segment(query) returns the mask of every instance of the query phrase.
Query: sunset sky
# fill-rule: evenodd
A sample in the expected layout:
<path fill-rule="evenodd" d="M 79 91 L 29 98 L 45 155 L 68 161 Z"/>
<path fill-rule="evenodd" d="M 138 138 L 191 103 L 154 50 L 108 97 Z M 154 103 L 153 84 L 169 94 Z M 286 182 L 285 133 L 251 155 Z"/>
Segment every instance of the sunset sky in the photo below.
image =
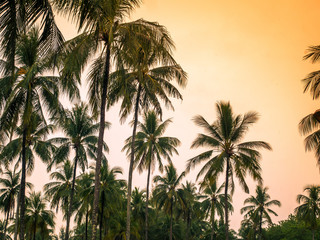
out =
<path fill-rule="evenodd" d="M 301 81 L 309 72 L 320 69 L 319 65 L 302 60 L 308 46 L 320 44 L 320 27 L 319 12 L 320 2 L 316 0 L 271 0 L 267 1 L 255 0 L 201 0 L 197 1 L 185 0 L 147 0 L 129 17 L 133 20 L 143 18 L 150 21 L 156 21 L 167 27 L 176 45 L 175 58 L 188 74 L 188 85 L 182 92 L 184 101 L 174 101 L 175 111 L 165 111 L 163 119 L 174 118 L 165 135 L 179 138 L 183 144 L 178 148 L 180 155 L 173 157 L 173 161 L 179 172 L 183 172 L 187 160 L 205 149 L 190 150 L 190 146 L 196 135 L 203 130 L 195 126 L 191 119 L 199 113 L 212 123 L 215 119 L 215 103 L 220 100 L 230 101 L 235 113 L 240 114 L 253 110 L 259 113 L 261 120 L 250 129 L 245 140 L 262 140 L 272 144 L 273 152 L 263 151 L 262 165 L 264 185 L 269 187 L 271 198 L 281 200 L 282 207 L 273 209 L 280 215 L 274 221 L 285 220 L 297 205 L 296 196 L 302 192 L 304 187 L 309 184 L 319 184 L 319 170 L 313 153 L 304 153 L 303 137 L 298 133 L 298 123 L 303 117 L 319 108 L 318 101 L 313 101 L 309 93 L 303 94 L 303 86 Z M 112 128 L 105 133 L 105 139 L 111 150 L 108 158 L 111 166 L 121 166 L 124 171 L 123 179 L 127 179 L 128 162 L 122 150 L 124 140 L 132 133 L 128 123 L 131 118 L 121 126 L 118 121 L 118 107 L 114 107 L 105 116 L 112 124 Z M 240 213 L 244 199 L 248 197 L 239 186 L 236 186 L 233 202 L 235 210 L 231 217 L 231 227 L 237 231 L 243 218 Z M 36 184 L 37 191 L 43 187 L 40 183 L 50 181 L 43 165 L 39 163 L 29 179 Z M 57 20 L 66 38 L 70 39 L 76 35 L 76 26 L 60 16 Z M 134 174 L 134 185 L 145 189 L 146 181 L 146 174 Z M 187 180 L 194 181 L 199 167 L 186 176 Z M 256 184 L 249 178 L 250 194 L 254 194 Z M 86 91 L 83 86 L 83 100 Z"/>

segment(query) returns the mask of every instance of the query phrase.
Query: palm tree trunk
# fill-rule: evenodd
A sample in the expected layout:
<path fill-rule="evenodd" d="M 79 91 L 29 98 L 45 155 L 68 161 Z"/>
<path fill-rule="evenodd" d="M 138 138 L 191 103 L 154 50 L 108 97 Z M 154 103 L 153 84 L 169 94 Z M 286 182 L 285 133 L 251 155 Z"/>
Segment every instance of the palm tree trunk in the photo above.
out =
<path fill-rule="evenodd" d="M 73 204 L 74 192 L 75 188 L 76 172 L 78 160 L 78 148 L 76 147 L 75 149 L 76 153 L 74 165 L 73 176 L 71 192 L 70 196 L 70 200 L 68 208 L 67 216 L 66 231 L 66 236 L 65 240 L 69 240 L 69 236 L 70 220 L 72 214 Z"/>
<path fill-rule="evenodd" d="M 89 213 L 87 208 L 86 216 L 85 229 L 85 240 L 89 239 L 88 238 L 88 217 Z"/>
<path fill-rule="evenodd" d="M 315 238 L 315 230 L 313 228 L 312 233 L 312 240 L 316 239 Z"/>
<path fill-rule="evenodd" d="M 262 238 L 262 211 L 260 211 L 259 227 L 259 240 L 263 239 Z"/>
<path fill-rule="evenodd" d="M 6 239 L 6 233 L 7 227 L 9 216 L 10 211 L 9 209 L 6 215 L 6 219 L 4 229 L 4 239 Z"/>
<path fill-rule="evenodd" d="M 215 217 L 214 206 L 215 208 L 214 203 L 214 198 L 212 198 L 211 214 L 211 222 L 212 226 L 211 233 L 211 240 L 213 240 L 214 234 L 214 227 Z"/>
<path fill-rule="evenodd" d="M 139 104 L 141 91 L 142 89 L 141 84 L 139 84 L 136 101 L 135 105 L 134 122 L 132 137 L 131 149 L 131 153 L 128 178 L 128 183 L 127 202 L 127 210 L 126 229 L 126 240 L 130 240 L 130 227 L 131 207 L 130 205 L 131 201 L 132 181 L 133 168 L 134 158 L 134 146 L 136 131 L 138 120 Z"/>
<path fill-rule="evenodd" d="M 37 217 L 35 216 L 34 228 L 33 233 L 33 240 L 36 240 L 36 233 L 37 221 Z"/>
<path fill-rule="evenodd" d="M 20 190 L 18 193 L 17 205 L 16 212 L 15 227 L 14 240 L 17 240 L 18 233 L 19 219 L 20 199 Z"/>
<path fill-rule="evenodd" d="M 97 151 L 97 155 L 95 171 L 95 180 L 94 197 L 92 213 L 92 240 L 96 240 L 97 223 L 98 215 L 99 196 L 100 190 L 100 174 L 102 155 L 103 146 L 103 142 L 105 126 L 105 116 L 106 106 L 107 90 L 109 82 L 110 55 L 110 45 L 106 42 L 107 47 L 105 67 L 104 77 L 102 85 L 101 103 L 100 120 L 100 124 L 98 142 Z"/>
<path fill-rule="evenodd" d="M 191 222 L 190 211 L 188 211 L 187 218 L 187 227 L 186 236 L 186 240 L 189 240 L 191 227 Z"/>
<path fill-rule="evenodd" d="M 148 168 L 147 184 L 146 201 L 145 218 L 145 240 L 148 240 L 148 209 L 149 193 L 149 185 L 150 179 L 151 167 L 151 163 L 150 161 Z"/>
<path fill-rule="evenodd" d="M 20 213 L 20 240 L 24 240 L 25 226 L 25 194 L 26 174 L 26 138 L 27 133 L 26 129 L 23 130 L 22 149 L 22 164 L 21 175 L 20 194 L 21 192 L 20 201 L 21 210 Z"/>
<path fill-rule="evenodd" d="M 173 200 L 171 199 L 170 214 L 170 234 L 169 239 L 172 240 L 173 238 Z"/>
<path fill-rule="evenodd" d="M 225 228 L 226 240 L 229 240 L 229 229 L 228 212 L 228 190 L 229 174 L 229 168 L 230 168 L 229 164 L 230 159 L 228 157 L 227 159 L 226 173 L 225 188 L 225 207 Z"/>
<path fill-rule="evenodd" d="M 100 234 L 99 239 L 102 240 L 102 235 L 103 221 L 104 205 L 104 196 L 105 198 L 104 193 L 104 191 L 102 191 L 102 197 L 101 195 L 102 199 L 101 202 L 101 206 L 100 221 L 99 232 Z"/>

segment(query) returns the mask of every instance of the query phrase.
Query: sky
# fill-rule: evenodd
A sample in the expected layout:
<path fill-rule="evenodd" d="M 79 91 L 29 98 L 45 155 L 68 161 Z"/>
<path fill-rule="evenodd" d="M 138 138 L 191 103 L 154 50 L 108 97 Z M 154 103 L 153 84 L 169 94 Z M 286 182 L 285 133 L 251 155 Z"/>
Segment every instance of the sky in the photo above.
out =
<path fill-rule="evenodd" d="M 202 115 L 209 122 L 216 120 L 215 105 L 219 100 L 230 101 L 235 114 L 243 114 L 249 111 L 259 112 L 260 120 L 250 128 L 245 140 L 262 140 L 271 144 L 273 151 L 262 151 L 262 158 L 261 162 L 264 185 L 269 187 L 269 193 L 272 199 L 281 200 L 282 208 L 273 208 L 280 216 L 272 218 L 275 222 L 286 219 L 294 210 L 297 205 L 296 196 L 301 193 L 306 185 L 319 183 L 319 168 L 313 153 L 305 153 L 303 141 L 304 137 L 299 134 L 298 123 L 303 117 L 319 108 L 319 101 L 313 101 L 309 93 L 304 93 L 301 80 L 311 71 L 318 70 L 320 66 L 303 60 L 308 46 L 320 44 L 320 30 L 319 12 L 320 2 L 316 0 L 271 0 L 267 1 L 253 0 L 201 0 L 197 1 L 185 0 L 144 0 L 144 4 L 131 15 L 129 21 L 141 18 L 151 21 L 155 21 L 167 27 L 176 45 L 174 55 L 176 60 L 188 74 L 188 86 L 180 91 L 183 95 L 183 101 L 174 101 L 175 111 L 165 110 L 163 119 L 172 118 L 173 122 L 168 129 L 165 135 L 179 138 L 182 143 L 178 150 L 180 154 L 172 159 L 180 174 L 185 169 L 186 161 L 200 153 L 206 149 L 190 149 L 191 143 L 202 130 L 191 121 L 195 115 Z M 125 154 L 121 152 L 124 140 L 132 133 L 128 124 L 132 116 L 122 126 L 118 121 L 118 106 L 114 106 L 105 116 L 113 125 L 105 134 L 105 139 L 110 149 L 108 156 L 110 166 L 122 166 L 124 174 L 120 178 L 127 179 L 128 163 Z M 244 199 L 250 197 L 237 185 L 233 198 L 234 212 L 231 217 L 231 227 L 237 231 L 243 218 L 240 213 Z M 36 183 L 37 191 L 41 189 L 43 183 L 49 180 L 43 164 L 39 162 L 29 180 Z M 57 16 L 58 23 L 67 40 L 76 35 L 76 27 L 65 18 Z M 140 175 L 136 172 L 133 179 L 134 185 L 144 189 L 146 184 L 146 173 Z M 198 167 L 184 179 L 195 182 Z M 256 183 L 249 178 L 250 194 L 254 194 Z M 82 98 L 85 99 L 86 88 L 82 87 Z M 153 175 L 160 174 L 155 171 Z"/>

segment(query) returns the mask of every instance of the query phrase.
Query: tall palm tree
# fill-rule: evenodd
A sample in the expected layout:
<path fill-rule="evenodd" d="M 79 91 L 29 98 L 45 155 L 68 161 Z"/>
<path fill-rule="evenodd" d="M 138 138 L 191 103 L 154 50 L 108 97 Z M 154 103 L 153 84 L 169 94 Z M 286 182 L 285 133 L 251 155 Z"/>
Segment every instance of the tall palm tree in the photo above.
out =
<path fill-rule="evenodd" d="M 186 74 L 183 70 L 172 57 L 171 50 L 174 46 L 172 40 L 164 27 L 158 26 L 158 31 L 157 36 L 153 33 L 144 33 L 149 36 L 147 41 L 138 37 L 135 42 L 136 47 L 118 53 L 118 62 L 123 64 L 122 68 L 118 71 L 114 72 L 111 76 L 112 83 L 109 95 L 110 105 L 122 99 L 121 107 L 120 111 L 121 119 L 125 119 L 132 110 L 134 111 L 133 121 L 132 140 L 130 158 L 128 182 L 127 211 L 127 227 L 130 223 L 130 203 L 132 183 L 132 177 L 134 161 L 134 145 L 138 120 L 138 116 L 141 108 L 146 110 L 153 106 L 158 115 L 162 116 L 162 110 L 160 102 L 163 101 L 166 106 L 173 109 L 173 105 L 168 97 L 173 97 L 183 99 L 177 88 L 170 82 L 174 80 L 181 86 L 186 86 Z M 129 227 L 126 234 L 129 235 Z"/>
<path fill-rule="evenodd" d="M 48 163 L 52 152 L 54 148 L 50 143 L 45 140 L 46 136 L 53 130 L 53 125 L 48 125 L 36 114 L 32 113 L 30 119 L 27 129 L 22 125 L 15 130 L 17 137 L 5 145 L 1 154 L 0 158 L 4 159 L 9 162 L 16 158 L 17 158 L 16 167 L 18 167 L 21 163 L 21 180 L 19 194 L 18 198 L 20 203 L 17 206 L 17 216 L 20 211 L 20 229 L 24 222 L 24 218 L 23 218 L 25 206 L 25 201 L 22 202 L 22 199 L 25 199 L 26 173 L 31 174 L 34 168 L 34 162 L 35 156 L 38 156 L 43 162 Z M 20 235 L 22 234 L 20 230 Z"/>
<path fill-rule="evenodd" d="M 99 124 L 95 124 L 93 117 L 89 115 L 89 111 L 87 106 L 82 103 L 79 105 L 75 105 L 71 111 L 66 111 L 65 115 L 61 121 L 60 126 L 66 137 L 62 137 L 50 139 L 50 142 L 60 144 L 59 148 L 55 152 L 52 160 L 49 166 L 49 170 L 53 164 L 59 164 L 64 161 L 68 159 L 71 149 L 74 149 L 75 153 L 75 156 L 73 160 L 73 174 L 72 185 L 70 194 L 69 209 L 67 212 L 66 237 L 66 240 L 70 239 L 69 238 L 69 228 L 71 215 L 73 208 L 73 202 L 77 169 L 78 165 L 83 172 L 88 166 L 88 157 L 95 159 L 96 155 L 96 145 L 98 141 L 98 137 L 94 135 L 99 130 Z M 104 150 L 107 151 L 108 149 L 106 144 L 104 142 Z M 109 124 L 104 123 L 108 128 Z"/>
<path fill-rule="evenodd" d="M 30 140 L 30 133 L 33 119 L 35 115 L 47 126 L 44 114 L 43 104 L 48 110 L 49 116 L 54 116 L 60 112 L 60 107 L 58 97 L 59 89 L 58 87 L 59 77 L 43 75 L 52 68 L 48 56 L 49 53 L 41 46 L 40 41 L 39 31 L 33 28 L 26 34 L 21 36 L 18 41 L 16 54 L 17 62 L 17 74 L 9 86 L 12 90 L 6 102 L 0 122 L 0 131 L 11 122 L 17 115 L 21 125 L 22 138 L 21 159 L 22 162 L 20 200 L 21 204 L 20 219 L 20 239 L 24 240 L 24 232 L 25 226 L 24 222 L 25 204 L 26 161 L 28 153 L 27 148 Z M 0 82 L 4 81 L 5 77 L 0 80 Z M 49 156 L 45 156 L 47 161 Z"/>
<path fill-rule="evenodd" d="M 262 181 L 261 174 L 261 168 L 259 162 L 261 155 L 258 149 L 266 149 L 271 150 L 271 146 L 267 142 L 259 141 L 241 142 L 248 130 L 249 126 L 258 121 L 258 114 L 255 112 L 249 112 L 243 115 L 234 115 L 231 106 L 229 102 L 218 102 L 216 105 L 217 119 L 213 124 L 209 124 L 202 116 L 198 116 L 194 117 L 194 122 L 205 130 L 205 134 L 199 134 L 192 144 L 191 148 L 205 147 L 209 147 L 209 150 L 189 160 L 187 164 L 187 171 L 202 162 L 208 160 L 199 172 L 197 177 L 205 174 L 204 178 L 216 180 L 219 175 L 225 170 L 225 222 L 226 240 L 229 240 L 229 225 L 227 197 L 229 185 L 233 188 L 234 183 L 233 178 L 234 174 L 238 178 L 240 186 L 244 189 L 245 193 L 250 191 L 245 181 L 245 178 L 248 172 L 252 176 L 254 180 Z"/>
<path fill-rule="evenodd" d="M 153 171 L 155 167 L 156 163 L 158 163 L 160 171 L 163 172 L 163 166 L 162 159 L 166 159 L 171 164 L 171 157 L 173 153 L 178 154 L 176 148 L 180 143 L 179 139 L 172 137 L 166 137 L 162 136 L 171 121 L 171 119 L 161 122 L 154 111 L 148 111 L 144 116 L 143 122 L 139 122 L 138 127 L 139 131 L 136 135 L 134 145 L 135 158 L 134 169 L 137 165 L 139 171 L 147 170 L 146 204 L 145 211 L 145 239 L 148 240 L 148 216 L 149 188 L 151 171 Z M 131 154 L 132 137 L 129 137 L 126 141 L 126 143 L 123 150 L 127 150 L 127 155 L 130 156 Z"/>
<path fill-rule="evenodd" d="M 85 240 L 89 239 L 88 238 L 88 234 L 89 214 L 91 213 L 92 209 L 93 198 L 94 186 L 94 172 L 90 172 L 88 173 L 84 173 L 82 174 L 78 177 L 76 187 L 78 188 L 76 191 L 76 199 L 80 204 L 76 212 L 75 218 L 78 226 L 80 226 L 84 218 L 85 226 Z"/>
<path fill-rule="evenodd" d="M 246 213 L 246 217 L 252 219 L 254 223 L 258 223 L 259 225 L 259 240 L 261 240 L 262 236 L 262 228 L 263 220 L 266 219 L 269 224 L 273 224 L 271 218 L 269 214 L 270 213 L 276 216 L 278 216 L 276 212 L 275 212 L 269 207 L 275 206 L 279 206 L 280 208 L 281 204 L 280 201 L 276 200 L 270 200 L 271 198 L 269 194 L 267 193 L 268 189 L 268 187 L 263 187 L 262 185 L 258 185 L 256 189 L 256 195 L 248 198 L 244 201 L 244 204 L 249 204 L 241 209 L 241 214 Z"/>
<path fill-rule="evenodd" d="M 300 194 L 297 197 L 297 202 L 302 205 L 300 205 L 295 209 L 295 213 L 296 213 L 298 218 L 304 221 L 308 225 L 309 225 L 312 231 L 312 235 L 313 239 L 314 240 L 314 234 L 318 224 L 317 223 L 317 219 L 319 218 L 320 214 L 320 206 L 319 208 L 320 200 L 320 186 L 310 185 L 305 188 L 304 191 L 306 191 L 308 195 L 304 195 Z"/>
<path fill-rule="evenodd" d="M 182 184 L 182 188 L 178 189 L 179 190 L 183 200 L 183 205 L 181 205 L 181 210 L 183 214 L 183 216 L 186 222 L 186 226 L 187 226 L 185 239 L 188 240 L 190 239 L 191 229 L 192 219 L 193 217 L 197 218 L 197 217 L 192 215 L 194 215 L 195 206 L 199 201 L 201 197 L 196 193 L 197 189 L 194 183 L 187 181 L 186 184 Z"/>
<path fill-rule="evenodd" d="M 151 36 L 158 36 L 157 31 L 158 24 L 152 23 L 142 20 L 133 21 L 128 23 L 124 22 L 125 18 L 132 10 L 140 4 L 140 0 L 110 0 L 71 1 L 59 0 L 54 2 L 60 11 L 67 12 L 77 21 L 79 29 L 86 31 L 66 44 L 64 51 L 68 57 L 65 58 L 63 62 L 64 67 L 62 72 L 66 79 L 72 77 L 80 80 L 80 73 L 87 62 L 89 58 L 93 56 L 100 50 L 98 58 L 93 63 L 89 74 L 90 89 L 89 96 L 91 105 L 96 113 L 99 111 L 100 117 L 100 123 L 98 147 L 96 166 L 94 204 L 92 221 L 93 225 L 93 234 L 92 239 L 96 238 L 97 215 L 99 194 L 100 188 L 99 184 L 100 180 L 99 177 L 101 164 L 105 116 L 109 78 L 109 74 L 112 56 L 116 55 L 121 50 L 127 45 L 132 45 L 131 38 L 140 35 L 141 28 L 153 33 L 145 37 L 145 39 Z M 130 217 L 126 220 L 130 223 Z M 131 237 L 127 236 L 127 240 Z M 130 229 L 130 224 L 127 224 Z"/>
<path fill-rule="evenodd" d="M 46 209 L 46 201 L 44 197 L 42 197 L 40 192 L 36 193 L 37 192 L 32 192 L 29 199 L 27 203 L 26 212 L 26 224 L 28 231 L 27 229 L 26 235 L 28 236 L 28 240 L 29 239 L 37 240 L 36 239 L 37 232 L 41 237 L 41 239 L 47 239 L 51 233 L 49 229 L 53 229 L 55 225 L 54 218 L 54 213 L 50 210 Z"/>
<path fill-rule="evenodd" d="M 306 151 L 315 151 L 315 155 L 317 159 L 318 165 L 320 164 L 320 154 L 319 147 L 320 143 L 319 139 L 320 133 L 320 108 L 313 113 L 309 114 L 300 121 L 299 126 L 300 133 L 303 135 L 308 135 L 305 139 L 305 147 Z M 318 99 L 320 95 L 319 87 L 320 81 L 320 71 L 315 71 L 308 74 L 307 77 L 302 80 L 304 85 L 304 92 L 309 91 L 313 99 Z M 313 64 L 319 62 L 320 52 L 320 45 L 314 46 L 309 47 L 308 52 L 304 57 L 304 60 L 310 59 Z"/>
<path fill-rule="evenodd" d="M 57 168 L 56 171 L 51 173 L 49 178 L 54 180 L 44 185 L 44 189 L 45 195 L 49 200 L 50 198 L 50 206 L 52 209 L 55 208 L 57 213 L 60 207 L 61 208 L 65 214 L 66 217 L 69 208 L 69 204 L 72 185 L 73 173 L 73 168 L 72 163 L 68 160 L 67 160 Z"/>
<path fill-rule="evenodd" d="M 116 179 L 117 175 L 122 173 L 122 169 L 118 167 L 110 168 L 106 160 L 103 160 L 101 168 L 101 180 L 100 201 L 99 199 L 100 205 L 100 217 L 99 228 L 100 232 L 99 237 L 100 235 L 100 240 L 102 240 L 103 232 L 102 233 L 103 227 L 103 223 L 110 221 L 111 216 L 116 215 L 119 210 L 121 206 L 122 200 L 124 193 L 123 189 L 126 185 L 124 180 Z"/>
<path fill-rule="evenodd" d="M 0 33 L 1 51 L 6 61 L 6 73 L 11 77 L 6 79 L 9 86 L 16 74 L 20 74 L 16 70 L 16 54 L 19 37 L 24 34 L 26 30 L 36 22 L 40 20 L 42 32 L 41 35 L 41 45 L 43 46 L 43 50 L 47 51 L 49 49 L 56 49 L 61 46 L 64 40 L 62 35 L 54 20 L 54 14 L 49 0 L 39 1 L 35 0 L 27 1 L 20 0 L 16 1 L 5 0 L 0 3 Z M 1 100 L 11 92 L 10 88 L 6 88 L 6 85 L 2 85 L 1 91 L 6 94 L 0 96 Z"/>
<path fill-rule="evenodd" d="M 10 216 L 11 216 L 11 218 L 14 216 L 15 202 L 19 193 L 20 185 L 20 172 L 16 173 L 16 168 L 12 171 L 8 169 L 7 170 L 3 175 L 5 176 L 0 178 L 0 183 L 1 187 L 0 192 L 0 205 L 3 210 L 5 215 L 4 226 L 4 230 L 3 235 L 4 233 L 4 240 L 6 237 L 7 227 Z M 32 188 L 32 184 L 27 182 L 26 185 L 30 190 Z"/>
<path fill-rule="evenodd" d="M 172 240 L 173 238 L 173 233 L 172 229 L 173 225 L 173 209 L 175 204 L 179 203 L 184 205 L 183 199 L 182 192 L 177 190 L 181 182 L 181 181 L 185 175 L 185 172 L 183 172 L 178 176 L 176 169 L 171 162 L 171 164 L 165 166 L 165 176 L 161 176 L 159 175 L 155 176 L 153 180 L 157 185 L 154 191 L 153 195 L 158 207 L 159 208 L 163 208 L 165 212 L 170 215 L 170 228 L 169 239 Z"/>
<path fill-rule="evenodd" d="M 206 213 L 207 219 L 210 214 L 211 229 L 211 233 L 210 238 L 212 240 L 214 239 L 215 231 L 214 226 L 215 228 L 215 217 L 216 213 L 222 220 L 224 217 L 224 212 L 225 196 L 223 192 L 225 185 L 223 184 L 218 187 L 217 183 L 218 182 L 209 180 L 206 180 L 202 182 L 200 189 L 201 190 L 204 197 L 202 204 L 203 209 Z M 228 207 L 229 211 L 233 211 L 232 200 L 230 195 L 228 194 L 227 199 L 228 197 Z"/>

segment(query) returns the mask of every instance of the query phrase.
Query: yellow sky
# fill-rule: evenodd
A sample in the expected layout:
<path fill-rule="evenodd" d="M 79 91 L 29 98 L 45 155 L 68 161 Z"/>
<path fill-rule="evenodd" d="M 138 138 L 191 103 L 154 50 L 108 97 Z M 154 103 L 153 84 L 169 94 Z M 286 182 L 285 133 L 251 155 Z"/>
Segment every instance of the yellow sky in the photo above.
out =
<path fill-rule="evenodd" d="M 183 142 L 179 150 L 180 156 L 174 158 L 174 163 L 181 173 L 184 169 L 186 160 L 201 152 L 201 150 L 189 150 L 191 143 L 200 129 L 192 123 L 191 118 L 199 113 L 211 123 L 215 118 L 214 104 L 220 100 L 230 101 L 235 113 L 242 114 L 251 110 L 257 111 L 261 117 L 259 122 L 250 129 L 247 140 L 265 140 L 273 146 L 273 152 L 264 152 L 262 161 L 264 184 L 270 188 L 269 192 L 272 198 L 280 200 L 283 206 L 275 211 L 280 215 L 275 221 L 286 219 L 296 206 L 296 195 L 300 193 L 307 184 L 319 184 L 319 172 L 313 153 L 304 153 L 303 138 L 299 135 L 297 126 L 301 118 L 317 109 L 319 105 L 317 101 L 312 101 L 310 95 L 302 93 L 303 88 L 300 80 L 313 70 L 319 69 L 320 65 L 313 65 L 309 62 L 302 60 L 306 48 L 311 45 L 320 44 L 319 0 L 271 0 L 267 1 L 257 0 L 201 0 L 197 1 L 185 0 L 145 0 L 143 5 L 132 15 L 131 19 L 144 18 L 151 21 L 156 21 L 168 28 L 176 44 L 175 57 L 189 75 L 188 87 L 182 91 L 185 100 L 175 102 L 176 112 L 166 111 L 163 119 L 173 117 L 174 122 L 167 131 L 167 135 L 178 137 Z M 123 178 L 127 179 L 127 161 L 123 153 L 119 153 L 124 141 L 131 133 L 129 126 L 118 124 L 118 109 L 114 108 L 107 114 L 107 118 L 113 125 L 111 130 L 106 132 L 105 138 L 111 150 L 108 158 L 112 166 L 121 166 L 124 170 Z M 231 227 L 238 230 L 242 217 L 240 212 L 244 199 L 249 197 L 237 186 L 233 200 L 235 211 L 231 218 Z M 75 27 L 59 17 L 59 23 L 67 39 L 75 35 Z M 134 174 L 134 184 L 144 189 L 146 175 Z M 39 163 L 31 181 L 38 181 L 39 177 L 48 178 Z M 187 180 L 195 180 L 196 170 L 187 176 Z M 252 195 L 256 185 L 248 178 Z"/>

